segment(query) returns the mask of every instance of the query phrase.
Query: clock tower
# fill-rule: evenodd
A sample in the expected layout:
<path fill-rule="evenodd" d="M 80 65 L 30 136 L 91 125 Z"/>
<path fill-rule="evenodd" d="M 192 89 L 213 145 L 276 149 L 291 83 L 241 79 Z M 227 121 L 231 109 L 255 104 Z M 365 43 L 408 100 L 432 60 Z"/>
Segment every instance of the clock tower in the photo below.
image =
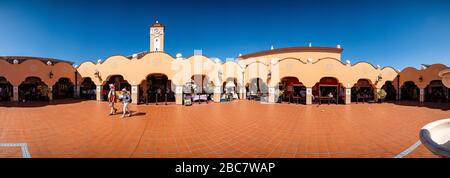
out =
<path fill-rule="evenodd" d="M 164 50 L 164 25 L 157 21 L 151 25 L 150 30 L 150 52 L 163 52 Z"/>

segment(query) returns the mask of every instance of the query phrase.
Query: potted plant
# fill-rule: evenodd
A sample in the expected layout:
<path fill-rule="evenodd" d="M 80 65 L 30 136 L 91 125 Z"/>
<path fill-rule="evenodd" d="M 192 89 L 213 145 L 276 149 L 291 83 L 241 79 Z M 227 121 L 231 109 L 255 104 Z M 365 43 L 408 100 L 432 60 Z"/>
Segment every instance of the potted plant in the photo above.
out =
<path fill-rule="evenodd" d="M 386 98 L 387 93 L 386 92 L 384 89 L 380 89 L 377 94 L 378 94 L 378 98 L 380 103 L 383 103 L 385 98 Z"/>
<path fill-rule="evenodd" d="M 282 90 L 276 90 L 276 91 L 275 95 L 277 100 L 276 101 L 277 103 L 281 103 L 282 102 L 283 94 L 284 96 L 284 91 Z"/>

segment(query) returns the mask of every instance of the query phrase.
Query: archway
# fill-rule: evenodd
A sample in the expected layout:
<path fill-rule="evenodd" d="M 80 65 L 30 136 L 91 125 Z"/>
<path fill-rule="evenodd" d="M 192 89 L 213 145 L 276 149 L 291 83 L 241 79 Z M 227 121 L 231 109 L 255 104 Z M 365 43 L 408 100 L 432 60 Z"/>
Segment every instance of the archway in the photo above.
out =
<path fill-rule="evenodd" d="M 248 94 L 247 98 L 249 99 L 253 99 L 263 101 L 268 101 L 268 87 L 266 83 L 260 78 L 253 78 L 248 86 L 247 92 L 248 90 Z"/>
<path fill-rule="evenodd" d="M 149 74 L 144 81 L 140 84 L 139 93 L 140 103 L 148 103 L 167 102 L 171 102 L 175 101 L 175 97 L 173 92 L 172 89 L 172 85 L 173 85 L 171 80 L 169 80 L 167 75 L 158 73 L 154 73 L 156 74 Z"/>
<path fill-rule="evenodd" d="M 411 100 L 418 101 L 419 99 L 419 89 L 416 84 L 412 81 L 406 81 L 401 88 L 401 99 L 404 100 Z"/>
<path fill-rule="evenodd" d="M 19 86 L 19 101 L 23 102 L 32 101 L 48 101 L 49 99 L 48 95 L 49 91 L 49 89 L 47 85 L 38 77 L 27 77 Z"/>
<path fill-rule="evenodd" d="M 53 95 L 53 99 L 61 99 L 70 98 L 74 98 L 74 86 L 72 82 L 71 82 L 69 78 L 61 78 L 53 85 L 52 89 Z"/>
<path fill-rule="evenodd" d="M 448 88 L 444 86 L 441 80 L 434 80 L 430 82 L 425 89 L 424 93 L 425 95 L 425 101 L 432 102 L 446 102 L 448 97 L 447 95 L 448 93 Z"/>
<path fill-rule="evenodd" d="M 191 81 L 184 84 L 183 91 L 183 102 L 186 100 L 190 100 L 193 102 L 199 102 L 205 101 L 207 102 L 212 99 L 211 95 L 214 91 L 214 82 L 210 81 L 208 76 L 204 75 L 194 75 L 192 76 L 191 77 Z"/>
<path fill-rule="evenodd" d="M 312 88 L 313 100 L 315 102 L 319 102 L 319 104 L 323 102 L 327 102 L 330 103 L 332 102 L 337 104 L 341 101 L 345 101 L 345 93 L 343 89 L 342 90 L 342 86 L 336 78 L 332 77 L 322 77 L 319 82 L 315 84 L 316 85 Z"/>
<path fill-rule="evenodd" d="M 0 76 L 0 102 L 5 101 L 11 101 L 11 99 L 13 96 L 13 87 L 9 81 L 4 77 Z"/>
<path fill-rule="evenodd" d="M 385 100 L 388 101 L 392 101 L 396 100 L 396 90 L 393 84 L 392 85 L 392 81 L 386 81 L 384 85 L 383 84 L 382 89 L 384 89 L 386 93 L 386 95 Z"/>
<path fill-rule="evenodd" d="M 230 100 L 233 99 L 239 99 L 239 95 L 240 93 L 238 89 L 238 85 L 237 80 L 238 79 L 230 77 L 225 80 L 227 81 L 224 81 L 222 86 L 223 88 L 223 93 L 226 99 Z"/>
<path fill-rule="evenodd" d="M 101 92 L 103 101 L 107 101 L 107 96 L 108 92 L 110 89 L 109 84 L 113 84 L 115 87 L 117 93 L 120 94 L 121 94 L 121 90 L 125 88 L 129 93 L 131 90 L 131 85 L 125 80 L 124 79 L 122 75 L 112 75 L 114 76 L 110 76 L 103 86 L 103 90 Z"/>
<path fill-rule="evenodd" d="M 83 78 L 83 80 L 80 86 L 80 98 L 85 99 L 95 100 L 96 98 L 96 86 L 94 82 L 93 82 L 91 78 L 87 77 L 88 78 Z"/>
<path fill-rule="evenodd" d="M 298 78 L 294 77 L 283 77 L 279 85 L 279 90 L 283 93 L 282 97 L 282 101 L 293 102 L 299 103 L 306 102 L 306 87 L 302 84 L 304 83 L 300 82 Z"/>
<path fill-rule="evenodd" d="M 355 85 L 351 88 L 352 97 L 352 102 L 356 102 L 363 101 L 361 102 L 373 100 L 375 99 L 374 93 L 374 89 L 373 85 L 370 80 L 364 79 L 359 79 Z"/>

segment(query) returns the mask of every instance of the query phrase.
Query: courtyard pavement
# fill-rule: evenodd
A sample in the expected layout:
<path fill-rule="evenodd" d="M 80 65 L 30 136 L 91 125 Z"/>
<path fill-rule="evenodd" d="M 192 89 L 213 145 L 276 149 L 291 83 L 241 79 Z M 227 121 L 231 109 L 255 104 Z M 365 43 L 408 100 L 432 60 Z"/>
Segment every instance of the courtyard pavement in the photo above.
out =
<path fill-rule="evenodd" d="M 166 158 L 179 157 L 211 157 L 215 158 L 228 157 L 262 158 L 323 157 L 327 158 L 334 157 L 395 157 L 417 143 L 420 128 L 429 122 L 450 117 L 450 103 L 435 104 L 421 104 L 417 102 L 403 102 L 376 104 L 324 105 L 264 104 L 253 101 L 236 101 L 224 103 L 195 104 L 189 107 L 174 105 L 131 105 L 131 109 L 134 113 L 133 117 L 120 118 L 120 114 L 108 116 L 108 104 L 104 102 L 72 100 L 60 100 L 49 103 L 15 104 L 0 104 L 0 157 L 134 157 L 162 157 Z M 411 152 L 407 152 L 406 157 L 437 157 L 420 145 Z"/>

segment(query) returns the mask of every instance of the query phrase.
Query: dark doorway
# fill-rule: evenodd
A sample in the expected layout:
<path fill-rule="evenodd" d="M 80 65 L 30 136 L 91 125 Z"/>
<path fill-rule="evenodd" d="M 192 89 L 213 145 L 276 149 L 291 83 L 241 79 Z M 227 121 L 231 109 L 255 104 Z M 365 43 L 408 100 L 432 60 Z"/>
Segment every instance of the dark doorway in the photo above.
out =
<path fill-rule="evenodd" d="M 406 81 L 402 87 L 401 88 L 401 99 L 403 100 L 418 101 L 420 96 L 419 93 L 420 92 L 419 89 L 415 83 L 411 81 Z"/>
<path fill-rule="evenodd" d="M 127 82 L 129 81 L 124 80 L 123 76 L 119 75 L 114 75 L 109 78 L 103 86 L 103 90 L 101 91 L 102 99 L 103 101 L 107 101 L 107 95 L 110 89 L 109 84 L 113 84 L 117 93 L 117 94 L 121 94 L 121 90 L 125 88 L 129 93 L 131 90 L 131 85 Z"/>
<path fill-rule="evenodd" d="M 370 81 L 366 79 L 359 79 L 356 84 L 352 87 L 351 92 L 352 90 L 352 102 L 360 102 L 358 101 L 366 102 L 370 100 L 374 100 L 374 88 Z"/>
<path fill-rule="evenodd" d="M 48 95 L 49 91 L 49 89 L 47 85 L 38 77 L 27 77 L 26 80 L 19 85 L 19 101 L 23 102 L 34 101 L 48 101 L 49 99 Z"/>
<path fill-rule="evenodd" d="M 171 102 L 175 101 L 175 96 L 173 91 L 172 90 L 172 84 L 171 80 L 169 80 L 167 76 L 163 74 L 151 74 L 147 76 L 145 81 L 141 83 L 139 95 L 140 101 L 140 103 L 148 103 L 167 102 Z"/>
<path fill-rule="evenodd" d="M 52 90 L 53 94 L 53 99 L 59 99 L 74 98 L 74 86 L 70 79 L 66 78 L 60 78 L 54 85 Z"/>
<path fill-rule="evenodd" d="M 384 85 L 383 84 L 382 89 L 384 89 L 386 93 L 386 95 L 385 100 L 388 101 L 392 101 L 396 100 L 396 90 L 394 86 L 391 81 L 386 81 Z"/>
<path fill-rule="evenodd" d="M 84 99 L 95 100 L 96 98 L 96 87 L 95 83 L 90 79 L 92 78 L 86 77 L 88 78 L 84 78 L 83 81 L 80 86 L 80 98 Z"/>
<path fill-rule="evenodd" d="M 447 102 L 447 93 L 448 95 L 447 89 L 448 91 L 447 87 L 444 86 L 441 80 L 433 80 L 435 81 L 431 81 L 429 85 L 425 88 L 425 101 L 430 102 Z"/>
<path fill-rule="evenodd" d="M 0 77 L 0 102 L 7 101 L 11 101 L 11 99 L 13 96 L 13 87 L 9 81 L 4 77 Z"/>

